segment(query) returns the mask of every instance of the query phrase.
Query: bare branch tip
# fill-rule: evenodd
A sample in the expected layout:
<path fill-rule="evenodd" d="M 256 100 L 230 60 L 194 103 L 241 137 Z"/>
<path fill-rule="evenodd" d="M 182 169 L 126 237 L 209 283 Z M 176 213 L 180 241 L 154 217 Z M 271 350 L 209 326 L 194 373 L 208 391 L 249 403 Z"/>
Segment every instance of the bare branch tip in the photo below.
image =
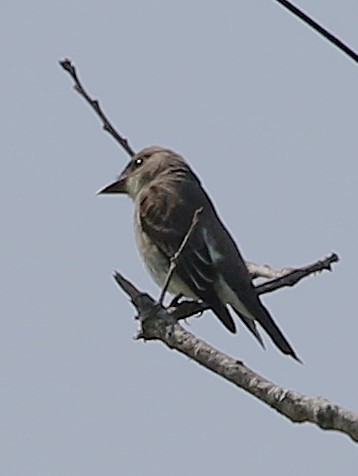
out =
<path fill-rule="evenodd" d="M 72 74 L 75 72 L 75 68 L 72 64 L 71 60 L 67 58 L 63 59 L 65 60 L 59 60 L 59 64 L 67 71 L 71 74 Z"/>
<path fill-rule="evenodd" d="M 101 121 L 103 125 L 103 129 L 110 134 L 119 145 L 132 157 L 136 154 L 135 153 L 128 143 L 128 140 L 122 137 L 120 133 L 114 128 L 105 114 L 102 110 L 98 99 L 92 99 L 91 97 L 82 84 L 77 74 L 76 68 L 72 63 L 70 59 L 66 58 L 63 60 L 59 61 L 59 63 L 69 74 L 72 78 L 74 82 L 74 88 L 76 92 L 80 94 L 83 98 L 91 107 L 95 112 Z"/>
<path fill-rule="evenodd" d="M 338 262 L 340 261 L 340 257 L 334 252 L 333 252 L 330 257 L 330 262 L 333 263 Z"/>
<path fill-rule="evenodd" d="M 136 299 L 141 293 L 140 292 L 133 284 L 117 271 L 113 271 L 113 277 L 116 282 L 121 289 L 130 297 L 132 301 Z"/>
<path fill-rule="evenodd" d="M 199 207 L 201 208 L 198 208 L 195 212 L 194 216 L 193 221 L 195 224 L 198 222 L 200 214 L 203 212 L 203 207 Z"/>
<path fill-rule="evenodd" d="M 335 263 L 339 262 L 340 260 L 339 256 L 335 253 L 334 252 L 324 260 L 323 261 L 323 262 L 325 266 L 323 266 L 322 270 L 325 269 L 331 272 L 332 271 L 333 271 L 332 265 Z"/>

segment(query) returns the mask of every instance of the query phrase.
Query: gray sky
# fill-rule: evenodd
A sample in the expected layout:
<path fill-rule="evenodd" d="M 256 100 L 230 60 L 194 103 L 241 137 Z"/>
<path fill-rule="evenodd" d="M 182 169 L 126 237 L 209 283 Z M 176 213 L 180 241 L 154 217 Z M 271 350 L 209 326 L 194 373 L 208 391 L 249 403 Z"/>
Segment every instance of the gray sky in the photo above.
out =
<path fill-rule="evenodd" d="M 131 202 L 123 197 L 97 197 L 94 192 L 114 178 L 129 158 L 102 130 L 96 117 L 77 94 L 56 61 L 68 55 L 74 61 L 86 85 L 136 150 L 153 143 L 168 146 L 184 155 L 201 178 L 246 258 L 278 267 L 307 264 L 336 250 L 342 260 L 333 273 L 308 279 L 294 289 L 281 291 L 265 297 L 265 303 L 305 363 L 302 367 L 278 352 L 266 338 L 267 348 L 264 352 L 242 326 L 237 336 L 231 336 L 210 313 L 189 323 L 192 331 L 279 384 L 310 395 L 322 395 L 348 408 L 358 411 L 356 278 L 358 266 L 357 183 L 358 66 L 272 1 L 149 0 L 18 2 L 2 0 L 0 8 L 0 39 L 2 47 L 1 102 L 1 220 L 0 473 L 7 476 L 127 475 L 238 474 L 350 474 L 357 465 L 357 448 L 345 435 L 322 432 L 311 425 L 295 426 L 253 398 L 158 343 L 135 343 L 134 310 L 110 277 L 117 268 L 142 288 L 157 296 L 159 291 L 144 271 L 133 242 Z M 301 0 L 297 3 L 358 50 L 358 4 L 356 0 Z"/>

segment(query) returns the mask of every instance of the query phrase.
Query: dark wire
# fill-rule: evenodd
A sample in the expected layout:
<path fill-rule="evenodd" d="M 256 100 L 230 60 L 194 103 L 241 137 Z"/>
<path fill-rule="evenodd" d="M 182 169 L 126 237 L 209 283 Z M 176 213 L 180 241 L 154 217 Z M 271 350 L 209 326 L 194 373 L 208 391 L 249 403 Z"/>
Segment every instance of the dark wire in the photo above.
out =
<path fill-rule="evenodd" d="M 299 9 L 290 2 L 285 0 L 274 0 L 280 4 L 302 20 L 302 21 L 306 23 L 341 50 L 357 63 L 358 63 L 358 54 L 356 53 L 349 47 L 326 29 L 320 25 L 301 10 Z"/>

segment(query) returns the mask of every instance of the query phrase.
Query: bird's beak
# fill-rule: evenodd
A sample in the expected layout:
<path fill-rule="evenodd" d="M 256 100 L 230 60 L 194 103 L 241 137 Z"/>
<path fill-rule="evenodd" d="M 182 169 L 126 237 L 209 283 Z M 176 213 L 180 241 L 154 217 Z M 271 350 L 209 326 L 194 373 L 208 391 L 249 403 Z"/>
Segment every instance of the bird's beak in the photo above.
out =
<path fill-rule="evenodd" d="M 112 194 L 123 193 L 127 193 L 126 186 L 126 178 L 124 177 L 118 177 L 120 178 L 116 181 L 106 186 L 98 191 L 97 190 L 97 194 Z"/>

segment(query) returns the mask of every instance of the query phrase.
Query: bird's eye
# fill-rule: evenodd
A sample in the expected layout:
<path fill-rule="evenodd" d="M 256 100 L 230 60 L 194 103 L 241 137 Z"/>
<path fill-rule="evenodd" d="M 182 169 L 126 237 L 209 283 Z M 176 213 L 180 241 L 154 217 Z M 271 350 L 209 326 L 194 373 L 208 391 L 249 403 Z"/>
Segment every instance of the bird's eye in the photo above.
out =
<path fill-rule="evenodd" d="M 135 166 L 138 167 L 141 165 L 142 165 L 143 161 L 143 158 L 137 158 L 134 162 Z"/>

